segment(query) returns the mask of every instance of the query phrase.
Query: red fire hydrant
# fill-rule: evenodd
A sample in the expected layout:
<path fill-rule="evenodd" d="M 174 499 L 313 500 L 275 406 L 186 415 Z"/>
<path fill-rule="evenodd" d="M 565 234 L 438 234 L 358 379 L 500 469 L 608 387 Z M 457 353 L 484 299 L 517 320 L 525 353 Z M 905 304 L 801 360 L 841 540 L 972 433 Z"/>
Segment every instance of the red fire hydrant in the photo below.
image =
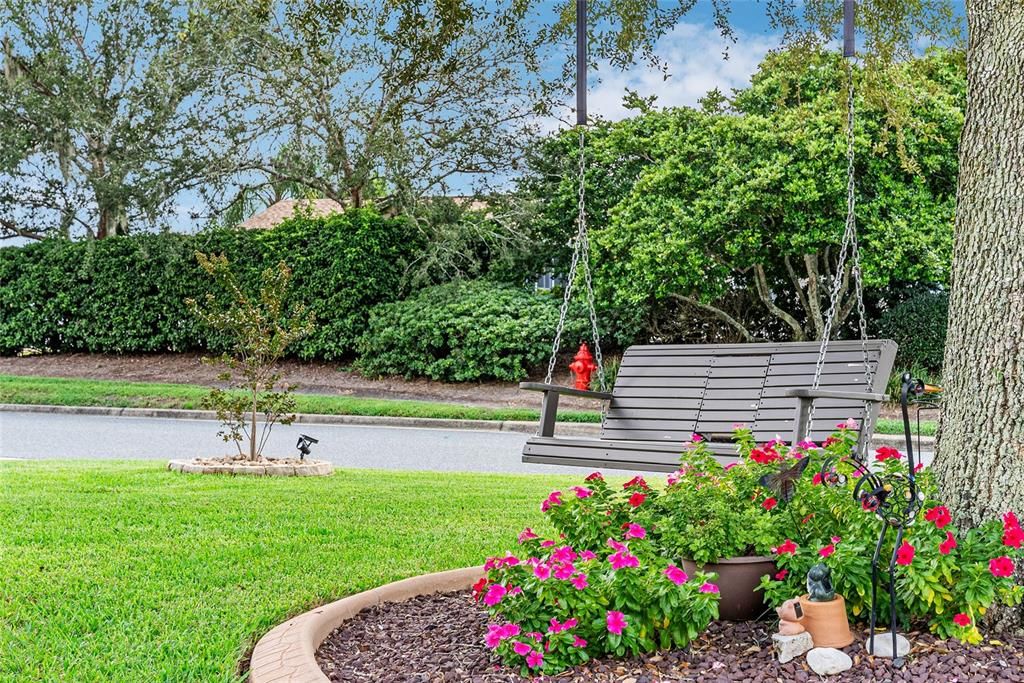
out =
<path fill-rule="evenodd" d="M 575 389 L 588 390 L 590 385 L 591 376 L 597 367 L 586 343 L 582 343 L 569 368 L 575 377 Z"/>

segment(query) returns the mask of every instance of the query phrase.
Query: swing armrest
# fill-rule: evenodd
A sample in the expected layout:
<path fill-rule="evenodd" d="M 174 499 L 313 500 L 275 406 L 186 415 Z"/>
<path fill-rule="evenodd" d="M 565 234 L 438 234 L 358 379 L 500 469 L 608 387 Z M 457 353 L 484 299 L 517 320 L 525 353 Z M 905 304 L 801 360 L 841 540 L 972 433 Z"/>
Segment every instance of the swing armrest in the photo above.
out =
<path fill-rule="evenodd" d="M 785 396 L 790 397 L 794 397 L 802 401 L 809 401 L 820 398 L 829 398 L 839 400 L 847 400 L 857 402 L 867 401 L 872 402 L 881 402 L 888 401 L 889 397 L 884 394 L 827 390 L 805 389 L 790 389 L 785 392 Z"/>
<path fill-rule="evenodd" d="M 522 382 L 519 386 L 523 389 L 543 392 L 542 402 L 538 432 L 538 436 L 545 437 L 554 436 L 554 431 L 557 415 L 559 396 L 563 394 L 580 397 L 604 400 L 609 400 L 613 397 L 610 393 L 589 391 L 556 385 L 530 382 Z"/>
<path fill-rule="evenodd" d="M 547 392 L 553 392 L 560 394 L 585 398 L 590 398 L 602 400 L 610 400 L 613 394 L 606 392 L 599 392 L 579 389 L 557 385 L 534 382 L 521 382 L 518 388 L 527 390 Z"/>
<path fill-rule="evenodd" d="M 797 399 L 796 415 L 792 443 L 797 443 L 805 438 L 810 425 L 811 406 L 815 399 L 827 399 L 842 400 L 854 402 L 875 402 L 879 403 L 888 400 L 888 396 L 884 394 L 861 392 L 840 391 L 813 389 L 789 389 L 783 394 L 788 397 L 793 397 Z"/>

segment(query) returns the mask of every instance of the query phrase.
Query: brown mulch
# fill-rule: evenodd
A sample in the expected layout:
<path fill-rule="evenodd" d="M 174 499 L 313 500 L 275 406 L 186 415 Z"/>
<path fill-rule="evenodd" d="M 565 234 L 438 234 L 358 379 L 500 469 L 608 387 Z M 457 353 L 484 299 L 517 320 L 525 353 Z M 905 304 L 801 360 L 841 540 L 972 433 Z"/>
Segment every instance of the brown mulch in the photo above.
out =
<path fill-rule="evenodd" d="M 855 660 L 851 671 L 823 679 L 808 669 L 803 656 L 781 666 L 772 654 L 771 637 L 775 624 L 766 622 L 715 622 L 689 649 L 650 654 L 638 659 L 617 660 L 611 659 L 596 660 L 554 677 L 536 677 L 533 681 L 647 683 L 664 681 L 715 683 L 724 682 L 885 681 L 919 683 L 934 681 L 949 683 L 1024 682 L 1024 638 L 1016 638 L 1003 645 L 966 646 L 955 641 L 941 641 L 928 634 L 909 633 L 913 648 L 903 668 L 894 670 L 889 660 L 866 656 L 859 641 L 844 650 Z M 464 592 L 418 597 L 404 603 L 385 604 L 366 610 L 329 635 L 316 654 L 319 665 L 332 682 L 445 682 L 500 683 L 530 680 L 502 667 L 483 644 L 488 616 Z"/>
<path fill-rule="evenodd" d="M 299 385 L 298 392 L 373 398 L 412 399 L 501 408 L 539 408 L 540 398 L 536 392 L 519 390 L 517 383 L 492 381 L 486 382 L 447 383 L 423 379 L 406 379 L 399 377 L 372 379 L 345 368 L 342 364 L 286 359 L 280 366 L 286 380 Z M 131 355 L 72 353 L 18 357 L 0 357 L 0 374 L 30 376 L 217 385 L 218 368 L 201 363 L 201 355 L 192 353 L 174 354 L 170 353 Z M 563 396 L 560 405 L 571 409 L 600 410 L 600 402 Z M 555 377 L 556 383 L 570 385 L 571 380 L 568 371 Z"/>

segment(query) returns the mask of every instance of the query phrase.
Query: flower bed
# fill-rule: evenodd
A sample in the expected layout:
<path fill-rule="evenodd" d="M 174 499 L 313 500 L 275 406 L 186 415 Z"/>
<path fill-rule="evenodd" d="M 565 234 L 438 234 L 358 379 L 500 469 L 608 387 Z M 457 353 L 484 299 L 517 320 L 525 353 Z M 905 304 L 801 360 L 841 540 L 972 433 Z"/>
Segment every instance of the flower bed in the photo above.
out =
<path fill-rule="evenodd" d="M 849 459 L 857 437 L 845 422 L 822 446 L 807 441 L 790 447 L 779 440 L 757 445 L 746 427 L 734 431 L 740 462 L 723 467 L 696 434 L 682 456 L 680 469 L 668 476 L 663 487 L 651 487 L 639 476 L 614 489 L 597 472 L 569 490 L 552 492 L 541 504 L 557 535 L 547 540 L 527 528 L 519 536 L 520 551 L 487 560 L 488 575 L 473 592 L 492 615 L 485 642 L 508 665 L 526 673 L 555 673 L 603 655 L 625 656 L 687 645 L 719 615 L 716 577 L 704 574 L 688 575 L 681 567 L 684 559 L 707 563 L 734 556 L 769 554 L 776 559 L 777 571 L 762 577 L 760 587 L 772 606 L 803 593 L 808 568 L 821 561 L 831 568 L 837 593 L 845 596 L 850 617 L 864 621 L 870 610 L 872 556 L 883 521 L 852 496 L 858 477 Z M 982 638 L 977 622 L 994 603 L 1019 604 L 1024 590 L 1011 578 L 1024 538 L 1014 512 L 963 533 L 955 528 L 949 511 L 940 503 L 930 472 L 917 470 L 924 514 L 906 532 L 897 549 L 890 533 L 881 549 L 883 585 L 888 559 L 895 549 L 897 612 L 902 622 L 921 623 L 938 636 L 977 644 Z M 897 476 L 906 469 L 901 452 L 885 446 L 874 454 L 880 474 Z M 888 615 L 887 590 L 879 589 L 879 614 Z"/>

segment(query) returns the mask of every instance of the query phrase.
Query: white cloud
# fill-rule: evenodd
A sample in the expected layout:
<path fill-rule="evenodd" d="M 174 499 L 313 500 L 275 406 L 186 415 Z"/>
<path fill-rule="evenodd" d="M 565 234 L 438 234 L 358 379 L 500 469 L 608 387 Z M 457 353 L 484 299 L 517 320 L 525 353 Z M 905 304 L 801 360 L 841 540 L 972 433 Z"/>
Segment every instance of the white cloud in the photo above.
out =
<path fill-rule="evenodd" d="M 658 41 L 656 52 L 667 65 L 668 79 L 664 77 L 661 71 L 641 63 L 623 73 L 606 64 L 600 65 L 596 75 L 601 81 L 595 84 L 593 77 L 588 99 L 589 114 L 616 121 L 632 114 L 622 106 L 622 99 L 628 87 L 642 96 L 657 95 L 656 106 L 693 106 L 710 90 L 716 87 L 728 94 L 731 89 L 745 86 L 768 51 L 778 46 L 781 40 L 778 36 L 746 34 L 738 31 L 735 44 L 723 39 L 713 26 L 683 22 Z M 728 59 L 723 55 L 728 48 Z"/>

